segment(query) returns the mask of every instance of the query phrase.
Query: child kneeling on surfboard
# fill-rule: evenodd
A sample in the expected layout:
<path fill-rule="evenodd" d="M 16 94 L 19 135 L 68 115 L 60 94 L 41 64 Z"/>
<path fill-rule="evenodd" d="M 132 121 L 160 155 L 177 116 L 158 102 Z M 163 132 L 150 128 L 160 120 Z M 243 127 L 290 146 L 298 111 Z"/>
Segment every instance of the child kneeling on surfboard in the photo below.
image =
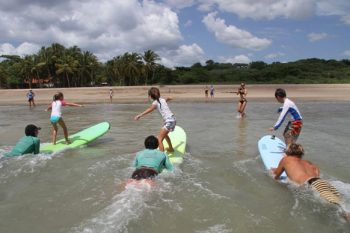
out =
<path fill-rule="evenodd" d="M 280 115 L 277 121 L 274 126 L 274 127 L 269 128 L 270 131 L 274 131 L 278 129 L 282 124 L 288 113 L 292 114 L 291 115 L 291 119 L 288 123 L 285 129 L 283 134 L 286 145 L 287 145 L 293 142 L 296 142 L 300 134 L 302 127 L 303 122 L 302 121 L 302 117 L 297 107 L 294 102 L 287 98 L 286 92 L 284 89 L 278 88 L 275 92 L 275 96 L 276 100 L 280 103 L 283 103 L 283 107 L 279 108 L 278 112 L 280 112 Z"/>
<path fill-rule="evenodd" d="M 174 150 L 170 139 L 168 135 L 168 133 L 174 130 L 176 125 L 176 120 L 174 114 L 173 114 L 168 106 L 167 102 L 171 100 L 171 98 L 168 98 L 164 99 L 160 97 L 160 92 L 158 88 L 154 87 L 153 87 L 149 89 L 148 93 L 149 97 L 150 97 L 154 100 L 151 106 L 143 112 L 137 115 L 137 116 L 133 119 L 138 120 L 143 116 L 151 112 L 156 109 L 158 109 L 158 110 L 161 115 L 163 119 L 164 123 L 163 127 L 162 127 L 158 136 L 159 145 L 159 149 L 160 151 L 164 151 L 163 140 L 165 139 L 170 147 L 166 149 L 169 152 L 174 152 Z"/>
<path fill-rule="evenodd" d="M 341 206 L 342 199 L 340 194 L 337 189 L 333 186 L 327 181 L 322 179 L 319 177 L 320 173 L 318 166 L 314 165 L 310 161 L 304 160 L 302 158 L 304 154 L 304 149 L 300 144 L 292 143 L 287 146 L 287 148 L 285 152 L 286 156 L 282 158 L 277 168 L 271 169 L 275 179 L 278 180 L 281 174 L 285 171 L 289 179 L 299 185 L 306 185 L 317 191 L 322 198 L 331 203 Z M 344 211 L 344 217 L 350 221 L 350 214 Z"/>
<path fill-rule="evenodd" d="M 157 150 L 159 145 L 158 140 L 155 136 L 151 135 L 146 138 L 144 143 L 146 149 L 139 151 L 136 155 L 134 162 L 134 167 L 137 169 L 133 173 L 131 177 L 133 179 L 139 180 L 144 179 L 151 179 L 158 175 L 165 168 L 170 171 L 173 171 L 173 166 L 169 160 L 168 156 L 164 152 Z"/>
<path fill-rule="evenodd" d="M 63 93 L 59 92 L 53 96 L 53 101 L 51 105 L 45 110 L 47 111 L 51 109 L 52 109 L 50 120 L 53 127 L 52 139 L 52 143 L 55 145 L 56 143 L 58 127 L 57 128 L 57 123 L 63 128 L 66 144 L 70 144 L 70 142 L 68 136 L 68 130 L 62 117 L 62 106 L 73 106 L 80 107 L 84 106 L 79 104 L 73 103 L 69 103 L 64 101 L 64 97 Z"/>

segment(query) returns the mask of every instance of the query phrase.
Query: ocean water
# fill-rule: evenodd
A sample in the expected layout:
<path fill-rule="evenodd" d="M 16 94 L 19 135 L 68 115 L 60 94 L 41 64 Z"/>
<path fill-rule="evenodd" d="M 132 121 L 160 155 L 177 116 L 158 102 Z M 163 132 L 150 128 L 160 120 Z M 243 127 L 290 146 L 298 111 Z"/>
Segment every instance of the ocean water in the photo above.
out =
<path fill-rule="evenodd" d="M 109 121 L 112 127 L 107 134 L 87 146 L 53 155 L 30 155 L 0 160 L 0 233 L 7 233 L 105 233 L 126 232 L 131 233 L 150 232 L 239 233 L 293 233 L 297 232 L 320 233 L 333 233 L 350 232 L 350 224 L 342 218 L 339 208 L 325 202 L 308 189 L 276 183 L 264 169 L 258 153 L 257 142 L 275 122 L 278 116 L 276 111 L 279 106 L 277 102 L 250 100 L 247 107 L 247 117 L 242 119 L 236 117 L 236 103 L 171 103 L 170 107 L 177 117 L 177 122 L 186 130 L 188 139 L 187 152 L 183 165 L 177 166 L 174 173 L 163 173 L 157 178 L 155 188 L 123 186 L 133 170 L 132 164 L 136 151 L 143 149 L 143 141 L 146 136 L 158 133 L 162 123 L 159 114 L 154 112 L 135 122 L 132 117 L 146 108 L 149 104 L 102 104 L 88 105 L 83 108 L 65 107 L 63 115 L 70 132 L 74 132 L 101 121 Z M 339 189 L 344 199 L 344 208 L 350 211 L 350 149 L 349 144 L 350 126 L 350 102 L 315 102 L 295 100 L 304 118 L 304 127 L 298 142 L 304 145 L 306 158 L 320 166 L 322 177 L 328 180 Z M 22 135 L 26 124 L 33 123 L 42 127 L 39 136 L 42 142 L 50 142 L 51 129 L 48 112 L 43 111 L 47 106 L 38 106 L 31 110 L 26 106 L 0 106 L 0 157 L 13 146 Z M 282 129 L 276 135 L 281 138 Z M 62 138 L 62 129 L 58 133 Z"/>

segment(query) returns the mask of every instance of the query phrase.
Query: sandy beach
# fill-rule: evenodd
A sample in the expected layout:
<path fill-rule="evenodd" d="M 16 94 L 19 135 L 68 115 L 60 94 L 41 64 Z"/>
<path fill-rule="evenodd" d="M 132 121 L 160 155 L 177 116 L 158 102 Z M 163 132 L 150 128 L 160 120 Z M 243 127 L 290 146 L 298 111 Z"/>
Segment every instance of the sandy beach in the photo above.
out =
<path fill-rule="evenodd" d="M 52 97 L 57 91 L 63 92 L 67 101 L 87 104 L 90 103 L 109 103 L 109 89 L 112 88 L 114 93 L 113 99 L 113 103 L 142 103 L 147 101 L 147 92 L 150 86 L 139 86 L 125 87 L 114 86 L 110 87 L 71 88 L 51 88 L 33 89 L 35 95 L 35 102 L 38 104 L 50 104 Z M 304 84 L 300 85 L 292 84 L 271 84 L 267 85 L 247 85 L 248 93 L 247 100 L 267 100 L 274 97 L 274 92 L 276 88 L 285 88 L 287 92 L 288 97 L 306 100 L 321 101 L 325 100 L 346 101 L 350 101 L 350 84 Z M 174 101 L 185 101 L 198 102 L 206 101 L 204 94 L 205 85 L 168 85 L 164 86 L 159 86 L 162 96 L 166 97 L 170 96 L 174 98 Z M 0 105 L 27 104 L 26 94 L 29 89 L 2 89 L 0 92 Z M 227 102 L 237 100 L 237 95 L 232 92 L 237 90 L 238 85 L 214 85 L 215 91 L 215 97 L 209 101 Z"/>

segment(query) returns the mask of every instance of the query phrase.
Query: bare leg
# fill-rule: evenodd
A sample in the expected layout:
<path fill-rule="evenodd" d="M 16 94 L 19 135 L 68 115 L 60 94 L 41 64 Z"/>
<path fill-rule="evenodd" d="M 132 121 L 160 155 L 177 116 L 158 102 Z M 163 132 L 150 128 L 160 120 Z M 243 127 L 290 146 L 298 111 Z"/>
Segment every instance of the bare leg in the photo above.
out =
<path fill-rule="evenodd" d="M 165 138 L 169 146 L 169 150 L 167 151 L 171 152 L 175 150 L 173 149 L 170 138 L 168 136 L 169 131 L 163 128 L 160 131 L 158 138 L 159 145 L 159 149 L 160 151 L 164 151 L 164 147 L 163 142 L 164 138 Z"/>
<path fill-rule="evenodd" d="M 65 140 L 66 140 L 66 144 L 70 144 L 71 143 L 69 139 L 68 138 L 68 131 L 66 126 L 65 123 L 61 117 L 59 121 L 58 120 L 59 125 L 63 128 Z"/>
<path fill-rule="evenodd" d="M 247 104 L 248 103 L 244 101 L 241 105 L 240 110 L 242 116 L 246 115 L 245 114 L 244 111 Z"/>
<path fill-rule="evenodd" d="M 52 137 L 52 141 L 53 145 L 56 145 L 57 133 L 58 130 L 57 125 L 56 123 L 52 123 L 53 128 Z"/>

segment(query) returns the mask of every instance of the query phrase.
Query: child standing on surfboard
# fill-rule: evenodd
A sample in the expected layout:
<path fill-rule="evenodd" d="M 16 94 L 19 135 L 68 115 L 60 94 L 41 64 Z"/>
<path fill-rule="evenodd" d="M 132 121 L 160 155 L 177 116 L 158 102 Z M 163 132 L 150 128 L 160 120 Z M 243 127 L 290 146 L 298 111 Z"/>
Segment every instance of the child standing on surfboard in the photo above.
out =
<path fill-rule="evenodd" d="M 302 127 L 303 123 L 302 121 L 302 117 L 297 107 L 294 102 L 287 98 L 286 92 L 284 89 L 278 88 L 275 92 L 275 96 L 276 100 L 280 103 L 283 103 L 283 106 L 277 111 L 281 113 L 277 121 L 273 127 L 269 128 L 270 131 L 274 131 L 278 129 L 282 124 L 288 113 L 291 115 L 291 119 L 288 123 L 285 129 L 283 134 L 285 142 L 287 146 L 291 143 L 296 141 L 298 138 L 300 134 Z"/>
<path fill-rule="evenodd" d="M 162 127 L 158 136 L 159 145 L 159 149 L 160 151 L 164 151 L 164 147 L 163 142 L 164 138 L 166 140 L 169 146 L 167 149 L 168 152 L 173 152 L 174 150 L 170 139 L 168 135 L 168 133 L 174 130 L 176 125 L 176 120 L 174 115 L 169 108 L 167 102 L 171 100 L 171 98 L 168 98 L 164 99 L 160 97 L 160 92 L 158 88 L 154 87 L 151 87 L 148 92 L 148 96 L 152 98 L 153 102 L 149 108 L 148 108 L 143 112 L 137 115 L 137 116 L 133 119 L 138 120 L 145 115 L 157 109 L 161 115 L 163 119 L 164 123 L 163 127 Z"/>
<path fill-rule="evenodd" d="M 63 93 L 59 92 L 53 96 L 53 101 L 51 105 L 45 110 L 47 111 L 51 109 L 52 109 L 50 120 L 53 127 L 52 139 L 52 143 L 55 145 L 56 143 L 58 127 L 57 128 L 57 123 L 63 128 L 66 144 L 70 144 L 70 142 L 68 136 L 68 130 L 62 117 L 62 106 L 73 106 L 80 107 L 84 106 L 79 104 L 73 103 L 69 103 L 64 101 L 64 97 Z"/>

